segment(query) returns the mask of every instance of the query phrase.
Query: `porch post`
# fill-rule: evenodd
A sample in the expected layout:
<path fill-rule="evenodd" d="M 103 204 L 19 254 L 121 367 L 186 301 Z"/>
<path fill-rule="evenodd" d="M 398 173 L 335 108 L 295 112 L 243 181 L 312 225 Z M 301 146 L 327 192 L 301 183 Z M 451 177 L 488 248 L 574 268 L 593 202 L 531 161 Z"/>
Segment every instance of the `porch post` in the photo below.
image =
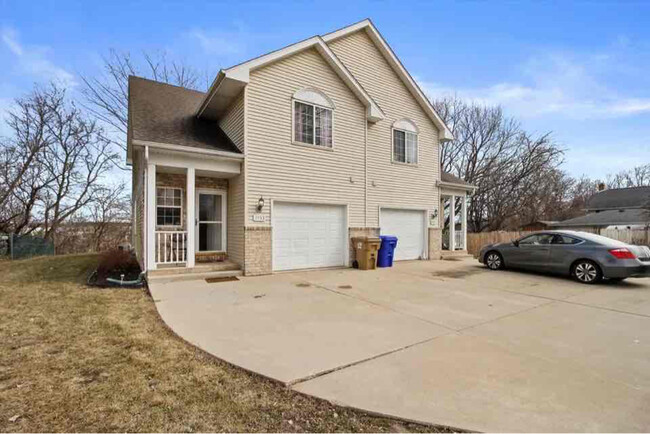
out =
<path fill-rule="evenodd" d="M 147 194 L 147 213 L 146 217 L 147 245 L 147 257 L 146 266 L 148 270 L 156 270 L 156 241 L 155 237 L 156 233 L 156 165 L 151 163 L 147 164 L 147 178 L 146 182 Z"/>
<path fill-rule="evenodd" d="M 186 263 L 186 267 L 191 268 L 195 266 L 195 192 L 195 171 L 194 167 L 188 167 L 186 173 L 186 188 L 187 196 L 186 200 L 187 218 L 187 229 L 186 256 L 187 254 Z"/>
<path fill-rule="evenodd" d="M 463 249 L 466 250 L 468 249 L 467 242 L 467 195 L 463 195 L 462 209 L 462 213 L 461 222 L 462 226 L 463 242 Z"/>
<path fill-rule="evenodd" d="M 455 251 L 455 197 L 452 193 L 450 196 L 450 220 L 449 235 L 450 239 L 449 241 L 450 247 L 450 251 L 453 252 Z"/>

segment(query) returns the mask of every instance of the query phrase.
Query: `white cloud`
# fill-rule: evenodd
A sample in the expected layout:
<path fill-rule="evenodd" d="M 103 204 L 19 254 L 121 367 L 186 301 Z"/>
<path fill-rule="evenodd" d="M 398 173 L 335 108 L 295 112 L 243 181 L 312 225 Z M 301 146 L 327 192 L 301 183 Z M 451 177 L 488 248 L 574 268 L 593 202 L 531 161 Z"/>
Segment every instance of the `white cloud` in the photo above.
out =
<path fill-rule="evenodd" d="M 187 33 L 187 36 L 198 43 L 205 53 L 212 55 L 227 55 L 238 54 L 243 51 L 243 45 L 238 42 L 239 38 L 237 35 L 222 34 L 222 33 L 207 32 L 201 29 L 193 29 Z"/>
<path fill-rule="evenodd" d="M 3 27 L 0 31 L 1 39 L 4 44 L 16 58 L 16 64 L 21 72 L 43 79 L 56 81 L 68 88 L 74 87 L 77 83 L 75 76 L 64 69 L 54 64 L 48 57 L 50 51 L 47 47 L 33 46 L 24 46 L 19 42 L 17 33 L 14 29 L 7 27 Z"/>
<path fill-rule="evenodd" d="M 519 67 L 521 78 L 516 81 L 506 81 L 484 87 L 468 88 L 454 88 L 426 81 L 420 83 L 424 90 L 433 97 L 453 95 L 483 104 L 502 106 L 514 115 L 524 118 L 532 118 L 547 115 L 559 115 L 577 119 L 590 119 L 622 117 L 646 113 L 650 113 L 650 98 L 623 95 L 598 77 L 609 68 L 613 69 L 617 67 L 609 54 L 598 54 L 580 61 L 574 56 L 550 53 L 545 55 L 532 57 Z"/>

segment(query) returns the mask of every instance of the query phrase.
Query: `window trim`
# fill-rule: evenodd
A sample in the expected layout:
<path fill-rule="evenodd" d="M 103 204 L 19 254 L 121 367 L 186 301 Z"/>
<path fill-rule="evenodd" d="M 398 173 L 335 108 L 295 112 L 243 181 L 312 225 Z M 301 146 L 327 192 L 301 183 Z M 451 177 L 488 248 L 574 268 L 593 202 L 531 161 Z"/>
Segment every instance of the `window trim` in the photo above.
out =
<path fill-rule="evenodd" d="M 419 132 L 409 131 L 401 128 L 391 127 L 391 161 L 393 164 L 404 165 L 412 167 L 418 167 L 420 158 L 419 155 Z M 406 134 L 412 134 L 415 136 L 415 140 L 416 152 L 415 151 L 416 160 L 415 162 L 401 161 L 396 160 L 395 157 L 394 141 L 395 135 L 394 136 L 395 131 L 399 131 L 405 133 L 405 160 L 407 160 L 407 156 L 408 154 L 406 146 Z"/>
<path fill-rule="evenodd" d="M 291 100 L 291 142 L 295 145 L 318 149 L 332 151 L 334 150 L 335 142 L 335 111 L 334 107 L 329 107 L 294 97 Z M 314 139 L 314 143 L 303 142 L 296 139 L 295 113 L 296 102 L 314 107 L 314 119 L 312 132 Z M 315 117 L 316 107 L 330 111 L 331 113 L 332 135 L 331 133 L 332 141 L 331 146 L 317 145 L 315 143 L 315 132 L 316 126 Z"/>
<path fill-rule="evenodd" d="M 182 187 L 160 186 L 156 186 L 156 227 L 177 228 L 183 228 L 183 196 L 184 196 Z M 158 208 L 180 208 L 180 222 L 178 225 L 170 224 L 158 225 Z M 158 202 L 158 197 L 157 190 L 159 189 L 176 190 L 180 191 L 180 205 L 178 206 L 160 205 Z"/>

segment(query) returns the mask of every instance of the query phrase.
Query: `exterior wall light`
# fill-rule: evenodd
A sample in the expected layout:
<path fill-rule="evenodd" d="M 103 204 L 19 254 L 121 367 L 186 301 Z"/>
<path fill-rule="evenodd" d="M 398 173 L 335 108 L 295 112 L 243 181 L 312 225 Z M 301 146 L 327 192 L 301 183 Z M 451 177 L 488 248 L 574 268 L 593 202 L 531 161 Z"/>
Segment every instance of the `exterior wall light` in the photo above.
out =
<path fill-rule="evenodd" d="M 263 209 L 265 202 L 263 198 L 264 197 L 260 197 L 258 201 L 257 207 L 257 211 L 259 212 Z"/>

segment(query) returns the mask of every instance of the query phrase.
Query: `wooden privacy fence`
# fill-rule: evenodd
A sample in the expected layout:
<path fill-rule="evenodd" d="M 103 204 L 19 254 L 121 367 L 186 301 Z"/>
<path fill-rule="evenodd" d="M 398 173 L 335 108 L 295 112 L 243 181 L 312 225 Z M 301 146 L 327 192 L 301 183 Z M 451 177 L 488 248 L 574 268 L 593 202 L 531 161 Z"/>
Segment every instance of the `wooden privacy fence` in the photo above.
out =
<path fill-rule="evenodd" d="M 492 232 L 467 233 L 467 247 L 468 253 L 476 257 L 484 245 L 512 241 L 530 233 L 529 231 L 496 231 Z"/>
<path fill-rule="evenodd" d="M 468 253 L 476 257 L 483 246 L 489 244 L 512 241 L 533 232 L 525 231 L 497 231 L 493 232 L 467 233 L 467 247 Z M 650 229 L 602 229 L 599 234 L 603 236 L 621 241 L 629 244 L 640 245 L 650 245 Z"/>

